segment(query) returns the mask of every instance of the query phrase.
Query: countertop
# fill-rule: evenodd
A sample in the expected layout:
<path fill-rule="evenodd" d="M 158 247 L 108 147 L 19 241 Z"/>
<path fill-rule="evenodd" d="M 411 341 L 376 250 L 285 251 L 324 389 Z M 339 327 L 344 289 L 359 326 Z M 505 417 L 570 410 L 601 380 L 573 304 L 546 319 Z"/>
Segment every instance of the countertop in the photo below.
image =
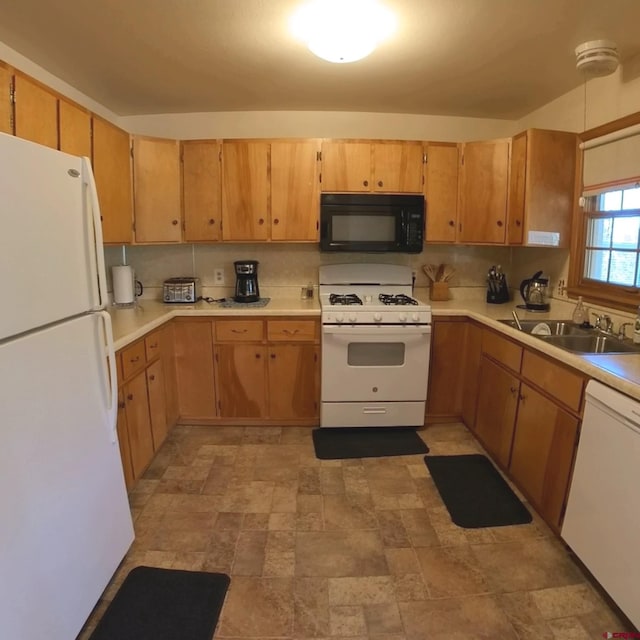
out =
<path fill-rule="evenodd" d="M 550 313 L 531 313 L 517 308 L 514 302 L 497 305 L 488 304 L 482 300 L 467 299 L 442 302 L 429 301 L 427 295 L 419 292 L 415 297 L 431 305 L 433 316 L 462 316 L 470 318 L 573 367 L 589 376 L 640 401 L 640 354 L 604 355 L 579 355 L 565 351 L 498 321 L 502 319 L 511 319 L 511 310 L 516 309 L 520 319 L 554 320 L 569 319 L 574 306 L 555 299 Z M 111 306 L 108 310 L 112 319 L 115 349 L 119 350 L 174 317 L 231 316 L 297 316 L 320 317 L 320 307 L 317 297 L 311 300 L 288 297 L 271 298 L 267 307 L 253 308 L 223 308 L 217 303 L 199 302 L 193 305 L 170 305 L 154 300 L 141 300 L 135 307 L 122 309 Z"/>

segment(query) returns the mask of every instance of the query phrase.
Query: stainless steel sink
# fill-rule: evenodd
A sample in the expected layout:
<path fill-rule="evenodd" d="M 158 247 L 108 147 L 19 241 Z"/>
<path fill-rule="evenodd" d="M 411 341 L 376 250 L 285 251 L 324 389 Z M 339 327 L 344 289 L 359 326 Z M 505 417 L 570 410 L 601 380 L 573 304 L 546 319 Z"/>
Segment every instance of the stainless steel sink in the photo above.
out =
<path fill-rule="evenodd" d="M 640 345 L 635 344 L 628 340 L 623 340 L 595 329 L 584 329 L 566 320 L 521 320 L 522 331 L 555 346 L 570 352 L 585 354 L 640 354 Z M 533 329 L 541 323 L 548 325 L 551 334 L 532 333 Z M 517 328 L 514 320 L 499 320 L 503 324 Z"/>

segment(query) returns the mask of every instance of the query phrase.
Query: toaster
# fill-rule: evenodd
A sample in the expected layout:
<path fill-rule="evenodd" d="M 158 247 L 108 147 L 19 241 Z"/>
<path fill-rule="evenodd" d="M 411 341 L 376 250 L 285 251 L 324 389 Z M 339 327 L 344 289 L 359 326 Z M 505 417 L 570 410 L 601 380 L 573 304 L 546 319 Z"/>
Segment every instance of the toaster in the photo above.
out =
<path fill-rule="evenodd" d="M 163 301 L 166 303 L 195 303 L 199 298 L 199 279 L 192 277 L 175 277 L 164 280 L 163 287 Z"/>

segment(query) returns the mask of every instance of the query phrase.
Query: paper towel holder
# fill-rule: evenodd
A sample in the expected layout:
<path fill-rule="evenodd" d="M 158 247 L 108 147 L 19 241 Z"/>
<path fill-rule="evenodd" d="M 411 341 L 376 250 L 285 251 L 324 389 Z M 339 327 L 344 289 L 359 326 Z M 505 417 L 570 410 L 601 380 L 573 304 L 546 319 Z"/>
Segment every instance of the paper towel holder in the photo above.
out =
<path fill-rule="evenodd" d="M 132 267 L 127 265 L 112 266 L 113 294 L 113 305 L 119 307 L 130 307 L 135 305 L 138 297 L 142 295 L 144 289 L 142 283 L 135 279 L 135 275 Z"/>

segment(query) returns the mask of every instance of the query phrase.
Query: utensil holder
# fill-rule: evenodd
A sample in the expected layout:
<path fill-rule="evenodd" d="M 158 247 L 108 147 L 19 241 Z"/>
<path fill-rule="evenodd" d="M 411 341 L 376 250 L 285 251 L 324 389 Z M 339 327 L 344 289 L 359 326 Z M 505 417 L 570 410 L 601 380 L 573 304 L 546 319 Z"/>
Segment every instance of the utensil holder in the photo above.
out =
<path fill-rule="evenodd" d="M 432 282 L 430 288 L 430 300 L 437 301 L 445 301 L 449 300 L 449 286 L 448 282 L 444 281 L 438 282 Z"/>

